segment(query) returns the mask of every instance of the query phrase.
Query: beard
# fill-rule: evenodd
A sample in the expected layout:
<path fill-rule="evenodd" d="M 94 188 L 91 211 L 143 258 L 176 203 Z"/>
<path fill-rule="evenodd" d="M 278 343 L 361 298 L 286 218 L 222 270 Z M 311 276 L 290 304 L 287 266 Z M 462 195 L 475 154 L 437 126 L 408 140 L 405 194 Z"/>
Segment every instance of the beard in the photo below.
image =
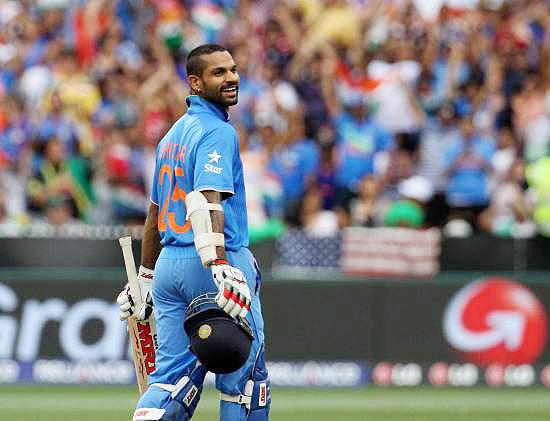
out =
<path fill-rule="evenodd" d="M 204 93 L 202 96 L 209 101 L 214 103 L 223 107 L 227 107 L 232 106 L 237 104 L 238 100 L 238 96 L 239 84 L 226 84 L 219 86 L 210 86 L 204 85 Z M 231 86 L 235 86 L 236 90 L 231 94 L 222 90 Z"/>

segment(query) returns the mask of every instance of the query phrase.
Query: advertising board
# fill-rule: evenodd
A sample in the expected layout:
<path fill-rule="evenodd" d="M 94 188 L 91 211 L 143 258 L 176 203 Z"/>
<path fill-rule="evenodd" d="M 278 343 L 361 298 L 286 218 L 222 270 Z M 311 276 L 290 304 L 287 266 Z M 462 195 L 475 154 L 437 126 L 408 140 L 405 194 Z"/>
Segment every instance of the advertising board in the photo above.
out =
<path fill-rule="evenodd" d="M 550 351 L 547 345 L 547 318 L 550 301 L 550 284 L 524 285 L 519 280 L 494 277 L 473 280 L 466 277 L 465 284 L 442 284 L 415 281 L 396 283 L 342 282 L 266 282 L 261 291 L 266 328 L 267 354 L 274 384 L 292 385 L 353 386 L 371 383 L 402 386 L 420 384 L 467 386 L 486 384 L 497 386 L 524 386 L 542 384 L 550 387 Z M 19 273 L 17 281 L 4 276 L 0 285 L 0 382 L 81 383 L 124 384 L 134 381 L 133 368 L 125 324 L 118 319 L 118 310 L 114 298 L 123 281 L 117 279 L 93 281 L 86 268 L 87 276 L 80 279 L 40 279 L 34 276 L 26 280 Z M 336 306 L 336 312 L 326 313 L 326 306 Z"/>

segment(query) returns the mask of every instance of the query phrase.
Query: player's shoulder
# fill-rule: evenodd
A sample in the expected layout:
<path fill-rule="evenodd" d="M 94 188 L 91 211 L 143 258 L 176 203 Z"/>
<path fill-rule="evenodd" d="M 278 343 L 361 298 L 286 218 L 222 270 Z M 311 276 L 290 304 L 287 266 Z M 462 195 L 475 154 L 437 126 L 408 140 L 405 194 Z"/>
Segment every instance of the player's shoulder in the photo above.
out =
<path fill-rule="evenodd" d="M 225 140 L 231 139 L 232 140 L 237 140 L 237 132 L 234 126 L 227 122 L 219 120 L 216 120 L 211 122 L 208 126 L 203 128 L 202 139 L 213 138 L 217 138 Z"/>
<path fill-rule="evenodd" d="M 170 133 L 170 131 L 168 131 L 160 140 L 157 145 L 157 153 L 159 150 L 163 150 L 161 149 L 166 146 L 166 144 L 170 142 L 170 140 L 172 137 Z"/>
<path fill-rule="evenodd" d="M 218 120 L 212 120 L 209 125 L 205 129 L 205 134 L 214 133 L 236 134 L 237 133 L 235 127 L 230 123 L 226 121 Z"/>
<path fill-rule="evenodd" d="M 196 116 L 192 116 L 186 113 L 173 123 L 170 128 L 161 140 L 161 142 L 167 143 L 174 142 L 182 142 L 187 145 L 195 142 L 200 139 L 204 132 L 204 124 Z"/>

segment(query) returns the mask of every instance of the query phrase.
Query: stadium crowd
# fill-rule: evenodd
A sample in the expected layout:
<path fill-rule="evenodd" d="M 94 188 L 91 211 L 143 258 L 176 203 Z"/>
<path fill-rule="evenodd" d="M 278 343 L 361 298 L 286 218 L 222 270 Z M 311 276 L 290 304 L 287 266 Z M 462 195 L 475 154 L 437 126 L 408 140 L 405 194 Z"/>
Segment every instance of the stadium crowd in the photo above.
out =
<path fill-rule="evenodd" d="M 156 145 L 169 126 L 186 110 L 185 54 L 203 42 L 219 42 L 232 50 L 241 76 L 239 104 L 231 110 L 231 120 L 239 132 L 246 183 L 251 235 L 254 240 L 279 234 L 286 226 L 299 226 L 316 236 L 330 236 L 349 225 L 380 226 L 441 227 L 448 236 L 465 236 L 475 231 L 518 237 L 550 233 L 550 14 L 545 0 L 416 1 L 410 0 L 116 0 L 0 0 L 0 229 L 21 233 L 29 223 L 68 224 L 141 224 L 145 218 Z"/>

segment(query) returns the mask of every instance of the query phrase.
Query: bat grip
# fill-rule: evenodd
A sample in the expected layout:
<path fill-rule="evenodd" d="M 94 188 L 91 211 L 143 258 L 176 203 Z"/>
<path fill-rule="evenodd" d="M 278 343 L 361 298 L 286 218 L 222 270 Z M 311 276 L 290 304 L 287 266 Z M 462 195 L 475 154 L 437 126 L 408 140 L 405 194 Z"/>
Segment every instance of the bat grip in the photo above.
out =
<path fill-rule="evenodd" d="M 140 308 L 142 305 L 141 291 L 137 277 L 137 275 L 134 258 L 132 250 L 132 240 L 130 236 L 119 238 L 119 243 L 121 247 L 123 255 L 127 277 L 131 295 L 134 302 L 135 308 Z"/>

